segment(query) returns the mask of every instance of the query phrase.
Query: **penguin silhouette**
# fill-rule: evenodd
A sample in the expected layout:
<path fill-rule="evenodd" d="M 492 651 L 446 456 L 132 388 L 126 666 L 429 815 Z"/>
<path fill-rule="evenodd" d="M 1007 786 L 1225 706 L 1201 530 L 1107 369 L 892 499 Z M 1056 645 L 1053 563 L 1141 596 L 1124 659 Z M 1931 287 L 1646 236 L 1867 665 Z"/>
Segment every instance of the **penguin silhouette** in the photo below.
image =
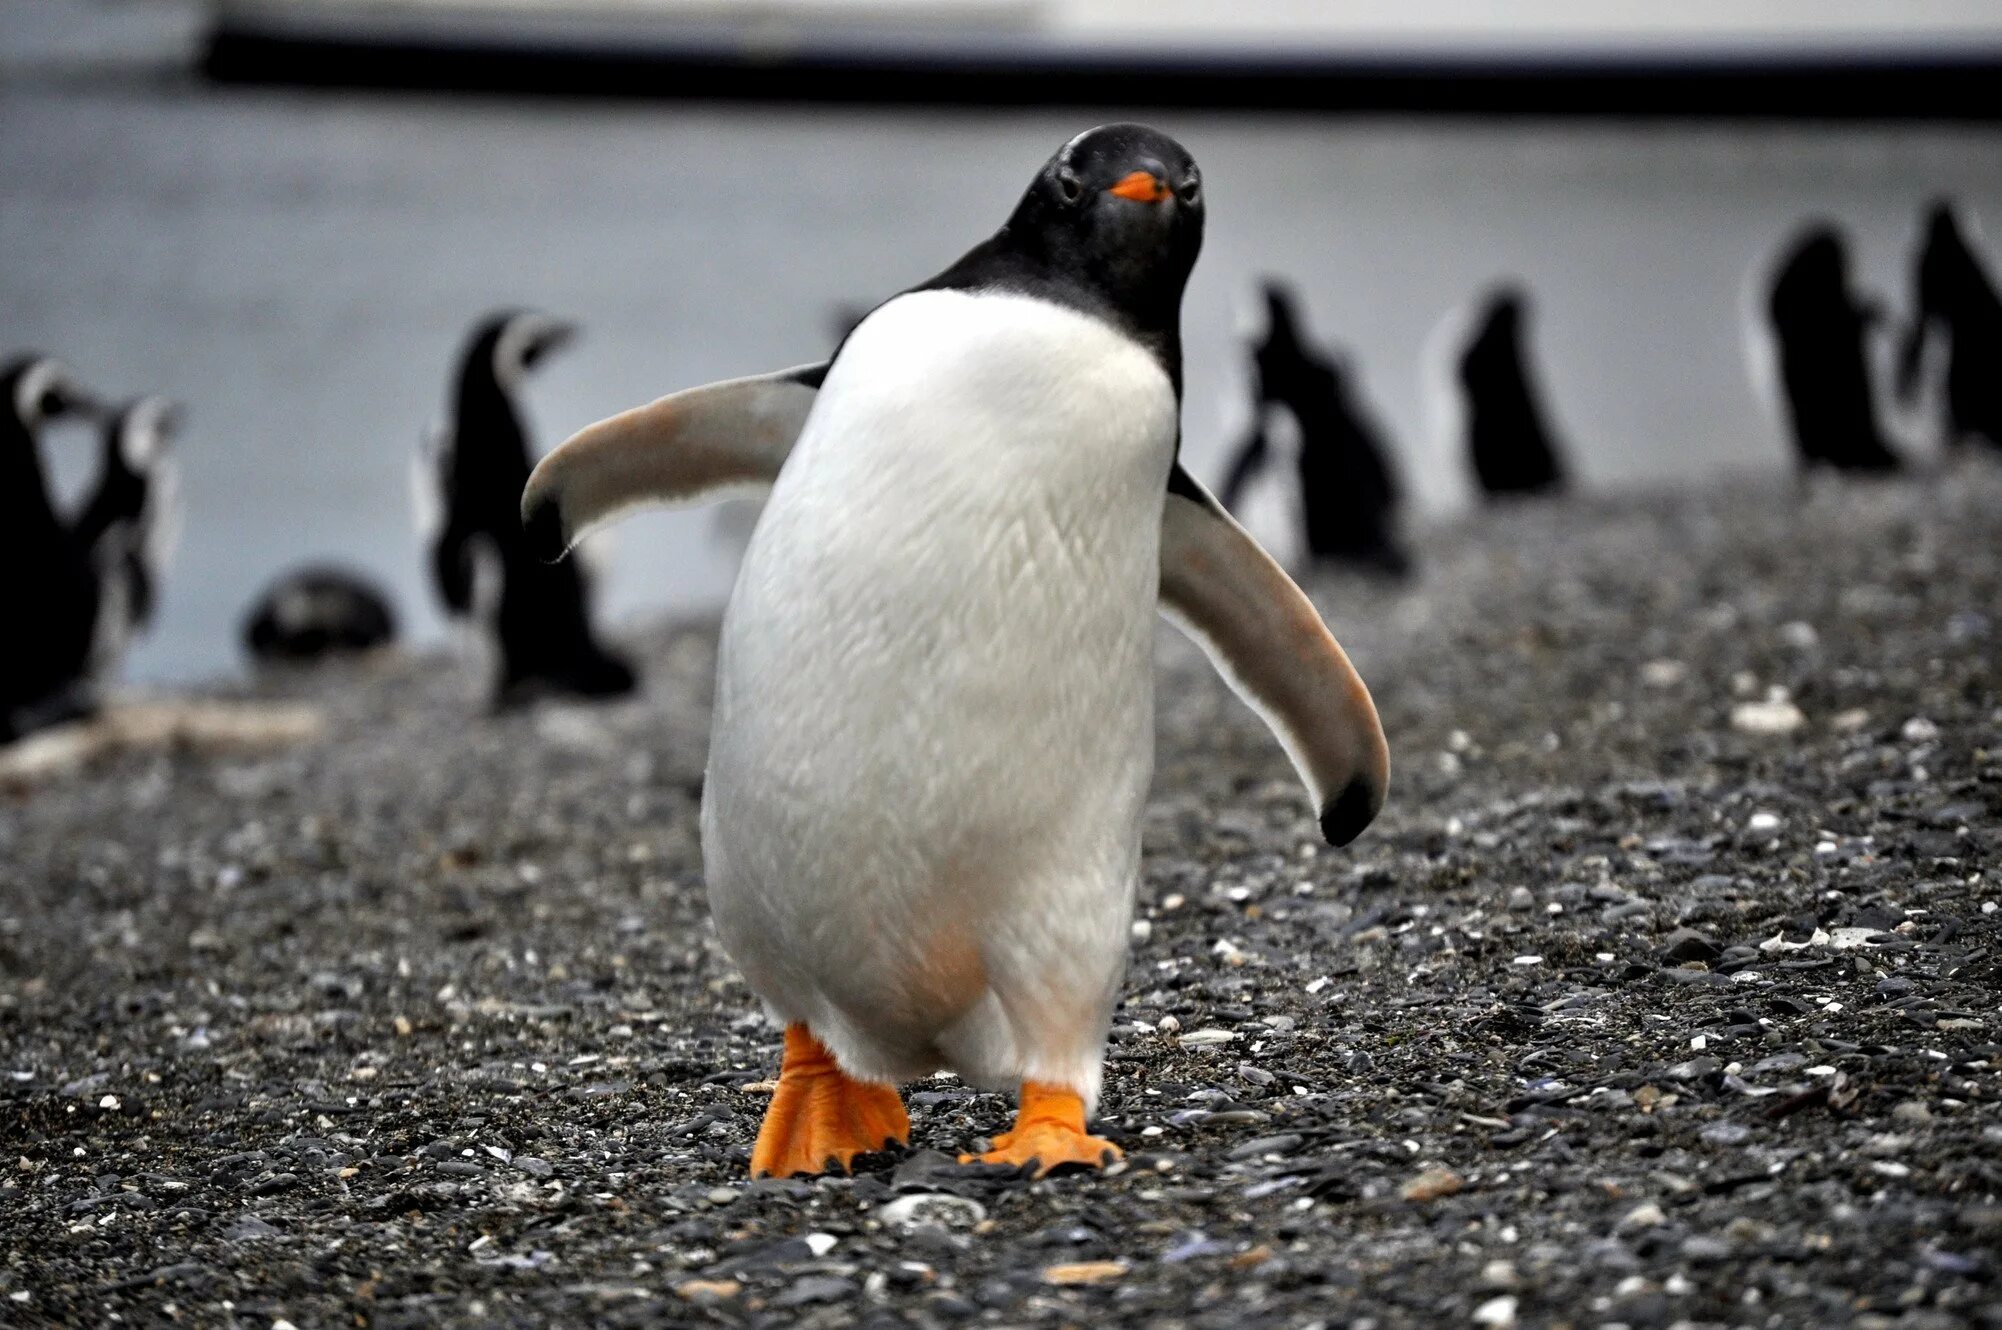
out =
<path fill-rule="evenodd" d="M 2002 450 L 2002 303 L 1994 282 L 1962 232 L 1950 204 L 1940 200 L 1930 211 L 1924 240 L 1914 265 L 1914 314 L 1899 356 L 1898 388 L 1901 398 L 1910 403 L 1917 395 L 1920 365 L 1926 345 L 1935 337 L 1944 344 L 1947 356 L 1942 403 L 1942 421 L 1946 445 L 1956 447 L 1976 438 Z"/>
<path fill-rule="evenodd" d="M 1840 470 L 1888 471 L 1900 465 L 1882 431 L 1867 356 L 1867 338 L 1878 313 L 1850 291 L 1846 244 L 1834 226 L 1817 222 L 1804 229 L 1788 248 L 1775 274 L 1766 308 L 1778 350 L 1780 381 L 1801 467 L 1824 465 Z"/>
<path fill-rule="evenodd" d="M 91 670 L 101 676 L 114 668 L 133 635 L 150 623 L 177 528 L 176 486 L 169 444 L 179 425 L 180 409 L 165 397 L 153 396 L 129 403 L 113 415 L 105 427 L 100 476 L 72 527 L 72 539 L 86 551 L 97 576 L 100 595 L 91 650 Z"/>
<path fill-rule="evenodd" d="M 1529 307 L 1528 295 L 1513 285 L 1502 285 L 1487 295 L 1476 331 L 1459 360 L 1458 375 L 1465 399 L 1469 458 L 1480 487 L 1489 497 L 1560 491 L 1566 486 L 1565 471 L 1537 389 L 1530 376 L 1524 343 Z"/>
<path fill-rule="evenodd" d="M 394 640 L 397 631 L 394 613 L 386 597 L 361 576 L 336 567 L 316 565 L 298 569 L 277 579 L 256 599 L 244 622 L 244 646 L 260 664 L 302 664 L 385 645 Z"/>
<path fill-rule="evenodd" d="M 61 516 L 50 494 L 40 454 L 40 435 L 45 426 L 68 417 L 96 417 L 100 408 L 65 365 L 51 358 L 28 354 L 0 368 L 0 558 L 11 572 L 5 584 L 9 643 L 0 653 L 0 744 L 45 726 L 91 714 L 97 704 L 88 668 L 99 612 L 100 586 L 88 549 Z"/>
<path fill-rule="evenodd" d="M 576 335 L 573 326 L 532 311 L 506 311 L 486 317 L 474 328 L 460 361 L 452 418 L 433 445 L 432 478 L 439 491 L 442 526 L 431 548 L 432 568 L 440 596 L 452 615 L 483 619 L 497 642 L 500 661 L 494 704 L 503 709 L 546 695 L 603 698 L 630 693 L 636 682 L 630 666 L 598 643 L 590 625 L 587 573 L 578 563 L 548 564 L 531 551 L 520 525 L 519 498 L 533 462 L 528 435 L 514 397 L 527 371 Z"/>
<path fill-rule="evenodd" d="M 1252 476 L 1270 463 L 1269 416 L 1274 407 L 1289 411 L 1298 426 L 1300 441 L 1297 463 L 1300 508 L 1307 548 L 1311 557 L 1401 576 L 1411 564 L 1397 537 L 1397 511 L 1402 497 L 1379 430 L 1359 403 L 1352 387 L 1354 376 L 1338 357 L 1307 342 L 1294 295 L 1283 283 L 1269 279 L 1262 284 L 1267 317 L 1265 336 L 1252 350 L 1254 420 L 1219 495 L 1226 508 L 1235 508 Z"/>

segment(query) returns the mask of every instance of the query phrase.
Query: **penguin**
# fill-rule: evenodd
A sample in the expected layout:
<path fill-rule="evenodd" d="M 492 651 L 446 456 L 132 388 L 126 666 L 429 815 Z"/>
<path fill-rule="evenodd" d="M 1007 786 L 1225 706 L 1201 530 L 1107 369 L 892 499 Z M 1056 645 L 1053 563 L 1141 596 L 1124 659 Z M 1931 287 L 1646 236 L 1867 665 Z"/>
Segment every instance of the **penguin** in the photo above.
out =
<path fill-rule="evenodd" d="M 1528 296 L 1512 285 L 1502 285 L 1486 296 L 1476 331 L 1458 361 L 1458 377 L 1464 396 L 1469 461 L 1481 490 L 1490 497 L 1556 492 L 1566 488 L 1565 467 L 1528 367 L 1524 343 Z"/>
<path fill-rule="evenodd" d="M 1867 343 L 1877 312 L 1850 291 L 1846 244 L 1832 224 L 1814 223 L 1802 231 L 1789 245 L 1775 269 L 1766 306 L 1778 359 L 1779 381 L 1801 470 L 1825 465 L 1838 470 L 1880 472 L 1897 469 L 1900 460 L 1888 445 L 1879 417 Z"/>
<path fill-rule="evenodd" d="M 1288 410 L 1298 427 L 1300 440 L 1297 461 L 1300 507 L 1308 552 L 1316 560 L 1344 563 L 1369 571 L 1401 576 L 1409 572 L 1410 561 L 1397 535 L 1398 484 L 1378 428 L 1355 398 L 1353 372 L 1335 357 L 1307 342 L 1292 291 L 1270 278 L 1262 285 L 1266 317 L 1265 334 L 1253 349 L 1254 420 L 1219 496 L 1224 507 L 1236 513 L 1243 489 L 1269 459 L 1268 418 L 1272 406 Z"/>
<path fill-rule="evenodd" d="M 459 365 L 451 421 L 427 447 L 428 482 L 436 488 L 442 521 L 431 547 L 431 566 L 439 594 L 450 614 L 483 620 L 498 644 L 499 667 L 493 700 L 502 710 L 544 695 L 607 699 L 632 692 L 636 681 L 629 664 L 597 642 L 590 623 L 588 575 L 577 564 L 549 565 L 529 552 L 518 520 L 518 500 L 532 463 L 530 440 L 515 398 L 526 372 L 575 337 L 574 326 L 533 311 L 505 311 L 483 318 L 471 332 Z"/>
<path fill-rule="evenodd" d="M 1966 238 L 1950 203 L 1938 200 L 1928 212 L 1923 243 L 1914 260 L 1912 322 L 1902 342 L 1898 370 L 1899 394 L 1908 404 L 1916 398 L 1924 349 L 1935 338 L 1944 345 L 1947 357 L 1941 406 L 1946 446 L 1953 449 L 1975 438 L 2002 450 L 2002 303 L 1995 282 Z"/>
<path fill-rule="evenodd" d="M 1378 814 L 1388 782 L 1388 749 L 1369 691 L 1307 597 L 1178 462 L 1182 376 L 1180 304 L 1204 231 L 1203 179 L 1185 148 L 1153 128 L 1119 123 L 1081 132 L 1048 159 L 999 230 L 944 270 L 872 309 L 827 362 L 689 389 L 587 427 L 541 461 L 522 496 L 523 523 L 539 548 L 558 556 L 587 530 L 638 503 L 688 501 L 743 484 L 770 488 L 723 619 L 701 826 L 709 898 L 719 937 L 785 1037 L 779 1081 L 749 1161 L 754 1177 L 846 1170 L 858 1154 L 909 1141 L 898 1083 L 947 1067 L 972 1084 L 1017 1092 L 1015 1125 L 969 1159 L 1034 1172 L 1108 1163 L 1120 1148 L 1090 1131 L 1110 1014 L 1123 976 L 1153 753 L 1153 621 L 1158 609 L 1183 625 L 1276 732 L 1311 790 L 1323 836 L 1345 845 Z"/>
<path fill-rule="evenodd" d="M 179 426 L 180 408 L 166 397 L 150 396 L 129 403 L 112 414 L 105 427 L 99 477 L 72 527 L 72 539 L 87 550 L 97 575 L 100 597 L 91 651 L 91 669 L 101 677 L 115 667 L 132 635 L 150 623 L 164 571 L 179 530 L 175 471 L 168 445 Z"/>
<path fill-rule="evenodd" d="M 9 646 L 0 652 L 0 744 L 45 726 L 90 714 L 97 705 L 88 672 L 99 614 L 100 588 L 89 547 L 79 542 L 53 501 L 42 464 L 39 435 L 47 425 L 69 418 L 97 419 L 102 408 L 64 363 L 41 355 L 25 355 L 0 368 L 0 560 L 16 574 L 9 579 Z"/>
<path fill-rule="evenodd" d="M 395 613 L 385 595 L 357 574 L 332 566 L 307 566 L 279 577 L 256 599 L 246 616 L 243 629 L 244 647 L 259 664 L 301 664 L 372 649 L 393 642 L 397 632 Z"/>

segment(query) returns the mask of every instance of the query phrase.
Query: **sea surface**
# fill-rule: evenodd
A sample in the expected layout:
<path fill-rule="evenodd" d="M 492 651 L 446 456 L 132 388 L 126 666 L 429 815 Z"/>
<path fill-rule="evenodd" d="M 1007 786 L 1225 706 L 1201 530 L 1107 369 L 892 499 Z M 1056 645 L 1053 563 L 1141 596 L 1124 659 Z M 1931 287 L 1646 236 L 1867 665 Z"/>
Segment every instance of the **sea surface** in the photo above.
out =
<path fill-rule="evenodd" d="M 470 322 L 497 306 L 535 306 L 581 321 L 586 338 L 532 379 L 525 405 L 544 448 L 593 419 L 683 386 L 823 357 L 843 306 L 866 306 L 938 270 L 997 225 L 1048 153 L 1102 114 L 613 105 L 210 89 L 184 76 L 109 67 L 0 80 L 0 348 L 59 352 L 90 382 L 118 395 L 164 391 L 187 405 L 179 481 L 186 517 L 157 624 L 128 659 L 128 677 L 160 684 L 240 670 L 239 618 L 273 574 L 308 560 L 348 563 L 385 583 L 414 639 L 442 636 L 413 521 L 412 457 L 446 402 L 448 375 Z M 1520 280 L 1533 300 L 1532 345 L 1555 420 L 1583 485 L 1600 491 L 1782 470 L 1788 454 L 1747 348 L 1765 273 L 1785 239 L 1808 218 L 1836 220 L 1853 240 L 1856 275 L 1895 326 L 1906 297 L 1907 254 L 1923 204 L 1947 193 L 2002 235 L 2002 133 L 1992 128 L 1428 121 L 1150 113 L 1203 164 L 1209 201 L 1207 244 L 1186 302 L 1185 459 L 1214 480 L 1245 421 L 1241 323 L 1261 274 L 1296 283 L 1318 336 L 1343 348 L 1425 519 L 1446 516 L 1469 498 L 1443 362 L 1472 301 L 1498 279 Z M 746 521 L 700 510 L 635 518 L 602 551 L 607 615 L 715 610 L 727 592 Z M 83 485 L 95 445 L 74 429 L 47 441 L 66 494 Z M 1254 527 L 1286 547 L 1285 495 L 1271 488 L 1249 502 Z M 1915 412 L 1895 420 L 1916 457 L 1934 448 Z"/>

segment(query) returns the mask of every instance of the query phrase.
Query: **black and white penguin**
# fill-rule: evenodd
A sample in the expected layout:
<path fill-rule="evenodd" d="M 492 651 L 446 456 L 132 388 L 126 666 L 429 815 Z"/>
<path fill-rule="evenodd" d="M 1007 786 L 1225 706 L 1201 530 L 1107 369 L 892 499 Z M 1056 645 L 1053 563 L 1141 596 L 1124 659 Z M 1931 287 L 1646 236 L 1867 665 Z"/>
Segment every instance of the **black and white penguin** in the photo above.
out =
<path fill-rule="evenodd" d="M 1779 381 L 1799 463 L 1804 470 L 1822 464 L 1839 470 L 1888 471 L 1899 465 L 1880 423 L 1876 390 L 1870 369 L 1867 342 L 1878 313 L 1851 292 L 1846 246 L 1834 226 L 1819 222 L 1806 228 L 1789 245 L 1775 270 L 1765 308 L 1777 353 Z"/>
<path fill-rule="evenodd" d="M 1368 691 L 1308 599 L 1178 463 L 1182 294 L 1203 237 L 1203 179 L 1181 145 L 1143 125 L 1107 125 L 1072 138 L 1042 167 L 1002 228 L 940 274 L 874 308 L 827 363 L 690 389 L 588 427 L 542 460 L 523 495 L 523 521 L 543 549 L 558 555 L 586 529 L 640 501 L 691 500 L 745 482 L 771 485 L 723 623 L 702 823 L 706 875 L 719 935 L 786 1035 L 781 1077 L 751 1159 L 754 1175 L 820 1172 L 909 1135 L 895 1083 L 948 1066 L 975 1084 L 1019 1089 L 1017 1122 L 979 1159 L 1017 1166 L 1098 1165 L 1119 1152 L 1085 1125 L 1100 1090 L 1104 1044 L 1125 961 L 1153 752 L 1153 618 L 1162 609 L 1185 625 L 1282 739 L 1313 794 L 1323 835 L 1342 845 L 1373 820 L 1387 787 L 1387 747 Z"/>
<path fill-rule="evenodd" d="M 1458 361 L 1458 379 L 1463 393 L 1469 463 L 1482 491 L 1491 497 L 1561 491 L 1566 485 L 1565 467 L 1538 390 L 1529 371 L 1525 344 L 1528 301 L 1525 292 L 1506 284 L 1487 295 L 1475 332 Z"/>
<path fill-rule="evenodd" d="M 486 317 L 474 328 L 461 359 L 450 421 L 433 444 L 428 464 L 442 520 L 431 547 L 432 569 L 441 599 L 451 614 L 479 619 L 497 644 L 499 663 L 494 701 L 503 709 L 544 695 L 602 698 L 630 693 L 636 681 L 629 665 L 597 642 L 590 623 L 588 574 L 577 563 L 550 565 L 532 554 L 519 523 L 519 497 L 532 468 L 532 449 L 516 396 L 526 372 L 575 336 L 574 326 L 533 311 L 509 311 Z"/>
<path fill-rule="evenodd" d="M 316 565 L 295 570 L 278 578 L 254 601 L 244 620 L 243 639 L 246 650 L 262 665 L 300 665 L 388 645 L 395 640 L 397 629 L 394 612 L 386 595 L 361 575 L 337 567 Z"/>
<path fill-rule="evenodd" d="M 1271 462 L 1270 417 L 1273 407 L 1289 412 L 1298 428 L 1298 499 L 1308 552 L 1314 559 L 1346 564 L 1370 571 L 1399 575 L 1409 572 L 1410 561 L 1398 537 L 1399 488 L 1380 430 L 1356 398 L 1353 373 L 1334 356 L 1307 341 L 1293 294 L 1279 281 L 1264 282 L 1265 331 L 1252 350 L 1254 420 L 1219 494 L 1222 504 L 1234 512 L 1250 479 Z"/>
<path fill-rule="evenodd" d="M 164 571 L 178 532 L 178 504 L 170 444 L 181 420 L 178 405 L 163 397 L 151 396 L 128 403 L 113 414 L 105 426 L 99 477 L 72 527 L 73 539 L 87 550 L 98 577 L 100 598 L 91 655 L 92 669 L 101 676 L 116 666 L 132 636 L 151 621 Z"/>
<path fill-rule="evenodd" d="M 1993 279 L 1967 239 L 1950 203 L 1935 202 L 1927 218 L 1924 239 L 1914 261 L 1912 322 L 1903 341 L 1899 359 L 1899 393 L 1908 403 L 1916 398 L 1925 349 L 1934 339 L 1944 345 L 1945 365 L 1940 406 L 1945 444 L 1951 449 L 1976 438 L 2002 450 L 2002 302 Z"/>
<path fill-rule="evenodd" d="M 8 648 L 0 651 L 0 742 L 7 742 L 47 725 L 91 713 L 96 703 L 89 670 L 100 600 L 99 580 L 87 546 L 78 541 L 57 508 L 48 485 L 39 449 L 43 427 L 65 418 L 98 416 L 100 407 L 63 363 L 48 357 L 28 355 L 0 367 L 0 499 L 0 559 L 12 572 L 7 581 Z"/>

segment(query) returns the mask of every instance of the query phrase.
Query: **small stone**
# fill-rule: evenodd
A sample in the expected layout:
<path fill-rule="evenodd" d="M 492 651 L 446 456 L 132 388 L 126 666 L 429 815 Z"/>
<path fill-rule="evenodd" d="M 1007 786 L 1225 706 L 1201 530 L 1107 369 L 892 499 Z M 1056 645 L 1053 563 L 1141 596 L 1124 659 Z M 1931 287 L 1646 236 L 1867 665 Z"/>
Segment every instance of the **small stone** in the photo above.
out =
<path fill-rule="evenodd" d="M 1667 1222 L 1665 1213 L 1657 1203 L 1645 1202 L 1631 1209 L 1617 1224 L 1618 1231 L 1629 1231 L 1662 1226 Z"/>
<path fill-rule="evenodd" d="M 1905 741 L 1916 743 L 1930 742 L 1939 738 L 1940 730 L 1937 724 L 1926 717 L 1920 716 L 1908 719 L 1901 728 L 1901 735 Z"/>
<path fill-rule="evenodd" d="M 1735 1146 L 1742 1145 L 1751 1138 L 1752 1133 L 1749 1127 L 1733 1122 L 1718 1122 L 1705 1127 L 1699 1134 L 1701 1139 L 1707 1143 L 1722 1146 Z"/>
<path fill-rule="evenodd" d="M 1903 1125 L 1917 1126 L 1930 1124 L 1933 1120 L 1933 1116 L 1925 1104 L 1916 1100 L 1906 1100 L 1896 1105 L 1893 1109 L 1891 1115 L 1893 1121 Z"/>
<path fill-rule="evenodd" d="M 854 1294 L 858 1287 L 850 1280 L 834 1276 L 820 1275 L 809 1275 L 799 1278 L 772 1300 L 774 1307 L 796 1307 L 819 1303 L 840 1301 Z"/>
<path fill-rule="evenodd" d="M 1698 1234 L 1686 1238 L 1681 1245 L 1681 1254 L 1684 1259 L 1699 1264 L 1714 1263 L 1728 1259 L 1733 1254 L 1733 1244 L 1722 1237 Z"/>
<path fill-rule="evenodd" d="M 1780 638 L 1788 647 L 1798 650 L 1812 650 L 1819 642 L 1818 634 L 1813 626 L 1803 621 L 1791 621 L 1782 625 L 1779 631 Z"/>
<path fill-rule="evenodd" d="M 1849 708 L 1838 713 L 1831 718 L 1829 723 L 1831 728 L 1841 733 L 1853 733 L 1861 730 L 1869 724 L 1870 713 L 1864 708 Z"/>
<path fill-rule="evenodd" d="M 1659 658 L 1644 662 L 1640 668 L 1640 678 L 1645 685 L 1654 688 L 1669 688 L 1681 683 L 1688 673 L 1687 665 L 1679 660 L 1668 658 Z"/>
<path fill-rule="evenodd" d="M 1042 1278 L 1045 1283 L 1061 1286 L 1087 1286 L 1100 1284 L 1122 1278 L 1130 1269 L 1123 1261 L 1107 1261 L 1053 1264 L 1042 1271 Z"/>
<path fill-rule="evenodd" d="M 694 1279 L 674 1286 L 674 1290 L 678 1296 L 688 1301 L 725 1300 L 736 1297 L 743 1287 L 739 1281 L 728 1279 Z"/>
<path fill-rule="evenodd" d="M 1507 1289 L 1516 1287 L 1520 1281 L 1518 1273 L 1513 1263 L 1506 1260 L 1495 1259 L 1485 1263 L 1481 1273 L 1481 1283 L 1488 1288 Z"/>
<path fill-rule="evenodd" d="M 1533 893 L 1525 886 L 1515 886 L 1509 893 L 1507 900 L 1507 907 L 1513 911 L 1528 911 L 1534 908 L 1535 901 Z"/>
<path fill-rule="evenodd" d="M 1184 1047 L 1212 1047 L 1226 1044 L 1236 1039 L 1236 1034 L 1232 1031 L 1211 1027 L 1191 1031 L 1181 1035 L 1178 1042 Z"/>
<path fill-rule="evenodd" d="M 970 1228 L 987 1218 L 986 1208 L 978 1201 L 952 1194 L 920 1192 L 899 1197 L 878 1208 L 876 1218 L 887 1227 L 908 1228 L 929 1224 L 945 1228 Z"/>
<path fill-rule="evenodd" d="M 1776 736 L 1793 732 L 1805 724 L 1805 715 L 1790 699 L 1781 698 L 1734 704 L 1730 714 L 1731 727 L 1743 733 L 1764 736 Z"/>
<path fill-rule="evenodd" d="M 1781 819 L 1773 812 L 1761 810 L 1753 813 L 1748 819 L 1746 825 L 1748 830 L 1757 833 L 1776 831 L 1781 826 Z"/>
<path fill-rule="evenodd" d="M 705 1198 L 710 1204 L 719 1206 L 728 1205 L 739 1199 L 739 1193 L 734 1189 L 727 1187 L 716 1187 L 707 1192 Z"/>
<path fill-rule="evenodd" d="M 1466 1185 L 1464 1179 L 1450 1170 L 1443 1168 L 1426 1169 L 1405 1183 L 1399 1192 L 1405 1200 L 1420 1203 L 1428 1203 L 1460 1192 Z"/>
<path fill-rule="evenodd" d="M 1694 928 L 1676 928 L 1664 938 L 1658 948 L 1658 953 L 1664 961 L 1672 964 L 1690 961 L 1710 962 L 1721 958 L 1722 949 L 1709 937 Z"/>
<path fill-rule="evenodd" d="M 1473 1310 L 1472 1319 L 1478 1325 L 1504 1330 L 1516 1324 L 1518 1299 L 1512 1295 L 1503 1294 L 1485 1301 Z"/>

